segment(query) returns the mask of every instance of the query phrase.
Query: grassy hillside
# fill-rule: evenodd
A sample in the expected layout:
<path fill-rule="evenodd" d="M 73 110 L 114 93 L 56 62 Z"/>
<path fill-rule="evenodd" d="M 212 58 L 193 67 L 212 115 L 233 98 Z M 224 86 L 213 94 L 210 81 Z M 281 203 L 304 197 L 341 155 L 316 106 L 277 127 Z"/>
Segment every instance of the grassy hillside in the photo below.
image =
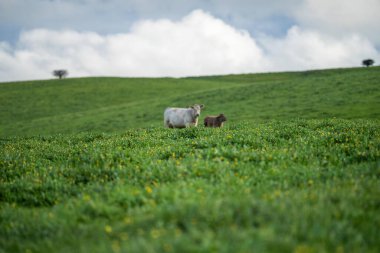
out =
<path fill-rule="evenodd" d="M 310 118 L 323 118 L 336 117 L 349 119 L 356 118 L 380 118 L 380 67 L 284 73 L 254 74 L 176 79 L 166 78 L 87 78 L 10 83 L 0 83 L 0 136 L 18 136 L 47 135 L 61 133 L 75 133 L 79 131 L 106 132 L 121 132 L 129 128 L 155 126 L 162 126 L 162 111 L 168 106 L 187 106 L 194 103 L 203 103 L 208 108 L 202 113 L 201 120 L 206 114 L 225 113 L 229 119 L 229 123 L 244 120 L 259 121 L 271 119 Z"/>
<path fill-rule="evenodd" d="M 221 129 L 196 128 L 176 130 L 159 128 L 128 130 L 121 134 L 88 134 L 60 135 L 52 137 L 12 138 L 0 142 L 0 252 L 238 252 L 379 252 L 380 197 L 380 129 L 378 120 L 284 120 L 261 123 L 241 123 Z"/>
<path fill-rule="evenodd" d="M 175 79 L 169 78 L 146 79 L 142 78 L 89 78 L 9 83 L 0 83 L 0 253 L 5 252 L 217 252 L 380 252 L 379 234 L 380 216 L 380 67 L 369 68 L 204 77 Z M 166 106 L 186 106 L 194 103 L 203 103 L 207 107 L 202 116 L 224 112 L 229 120 L 223 129 L 211 129 L 202 127 L 186 129 L 166 129 L 162 127 L 162 113 Z"/>

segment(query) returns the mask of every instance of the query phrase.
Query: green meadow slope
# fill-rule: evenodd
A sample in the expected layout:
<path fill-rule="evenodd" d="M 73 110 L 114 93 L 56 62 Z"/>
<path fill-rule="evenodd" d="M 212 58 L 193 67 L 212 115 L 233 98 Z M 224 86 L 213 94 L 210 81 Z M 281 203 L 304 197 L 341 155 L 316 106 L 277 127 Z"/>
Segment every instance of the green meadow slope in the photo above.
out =
<path fill-rule="evenodd" d="M 242 121 L 261 121 L 270 119 L 313 118 L 328 118 L 333 117 L 349 119 L 356 118 L 380 118 L 380 67 L 366 68 L 329 70 L 285 73 L 251 74 L 186 78 L 175 79 L 171 78 L 87 78 L 7 83 L 0 83 L 0 136 L 17 136 L 48 135 L 60 133 L 74 133 L 82 131 L 101 132 L 121 132 L 130 128 L 156 126 L 162 126 L 162 111 L 168 106 L 184 107 L 194 103 L 204 103 L 207 109 L 202 113 L 201 121 L 206 114 L 226 113 L 230 123 Z"/>

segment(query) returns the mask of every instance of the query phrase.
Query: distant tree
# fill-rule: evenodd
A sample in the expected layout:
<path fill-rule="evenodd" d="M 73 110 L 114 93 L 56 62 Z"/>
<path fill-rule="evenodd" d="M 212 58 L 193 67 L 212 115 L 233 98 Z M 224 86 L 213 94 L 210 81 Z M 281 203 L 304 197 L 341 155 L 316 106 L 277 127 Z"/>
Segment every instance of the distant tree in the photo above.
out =
<path fill-rule="evenodd" d="M 374 64 L 374 60 L 370 59 L 366 59 L 362 61 L 362 65 L 368 67 L 373 65 Z"/>
<path fill-rule="evenodd" d="M 68 75 L 68 71 L 66 70 L 54 70 L 53 73 L 53 75 L 59 78 L 59 79 L 63 79 L 62 78 L 67 76 Z"/>

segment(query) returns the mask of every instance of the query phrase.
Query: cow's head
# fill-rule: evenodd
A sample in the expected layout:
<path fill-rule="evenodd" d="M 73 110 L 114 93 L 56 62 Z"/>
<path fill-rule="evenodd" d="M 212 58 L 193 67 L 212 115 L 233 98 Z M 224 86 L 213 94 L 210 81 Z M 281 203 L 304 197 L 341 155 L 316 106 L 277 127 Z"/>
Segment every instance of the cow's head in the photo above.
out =
<path fill-rule="evenodd" d="M 223 122 L 227 121 L 227 119 L 224 114 L 219 114 L 217 117 L 217 119 L 220 123 Z"/>
<path fill-rule="evenodd" d="M 200 115 L 201 109 L 205 108 L 204 107 L 204 105 L 203 104 L 199 105 L 200 104 L 193 104 L 195 105 L 189 107 L 192 109 L 193 109 L 193 114 L 194 118 L 198 118 Z"/>

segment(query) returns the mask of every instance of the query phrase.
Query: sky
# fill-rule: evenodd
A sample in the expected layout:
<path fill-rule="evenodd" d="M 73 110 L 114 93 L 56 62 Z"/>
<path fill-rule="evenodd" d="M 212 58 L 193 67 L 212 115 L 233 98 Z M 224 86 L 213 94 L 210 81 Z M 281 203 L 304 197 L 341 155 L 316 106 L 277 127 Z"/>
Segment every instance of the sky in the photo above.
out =
<path fill-rule="evenodd" d="M 138 77 L 175 77 L 284 71 L 300 71 L 305 70 L 361 66 L 362 59 L 372 58 L 376 64 L 380 62 L 380 0 L 190 0 L 13 0 L 0 0 L 0 82 L 43 79 L 51 79 L 53 70 L 66 69 L 71 77 L 103 76 Z"/>

